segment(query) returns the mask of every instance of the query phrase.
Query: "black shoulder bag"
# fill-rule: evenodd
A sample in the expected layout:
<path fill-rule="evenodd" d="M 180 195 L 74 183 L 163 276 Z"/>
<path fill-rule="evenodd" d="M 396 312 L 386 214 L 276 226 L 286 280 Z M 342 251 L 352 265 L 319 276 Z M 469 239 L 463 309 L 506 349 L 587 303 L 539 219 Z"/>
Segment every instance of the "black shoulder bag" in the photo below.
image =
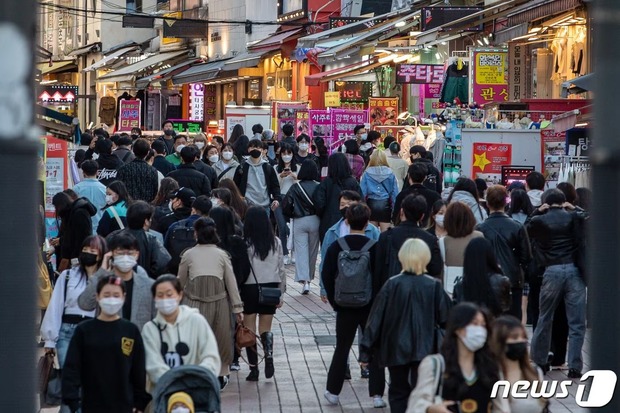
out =
<path fill-rule="evenodd" d="M 282 292 L 279 288 L 267 287 L 263 287 L 259 284 L 252 265 L 250 261 L 250 267 L 251 271 L 256 283 L 258 291 L 258 301 L 260 305 L 272 306 L 276 306 L 280 304 Z"/>

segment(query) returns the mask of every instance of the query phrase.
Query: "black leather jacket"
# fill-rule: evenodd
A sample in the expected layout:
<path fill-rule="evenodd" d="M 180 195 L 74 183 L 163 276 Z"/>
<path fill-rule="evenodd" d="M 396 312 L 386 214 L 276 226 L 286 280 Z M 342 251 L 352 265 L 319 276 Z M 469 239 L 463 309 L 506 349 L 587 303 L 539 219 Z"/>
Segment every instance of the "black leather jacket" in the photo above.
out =
<path fill-rule="evenodd" d="M 510 280 L 512 288 L 523 288 L 524 274 L 531 259 L 531 249 L 528 236 L 525 229 L 522 225 L 505 214 L 501 212 L 494 212 L 484 222 L 478 225 L 476 229 L 483 233 L 485 238 L 491 242 L 499 264 L 503 272 Z"/>
<path fill-rule="evenodd" d="M 417 275 L 409 273 L 402 273 L 389 279 L 382 288 L 375 299 L 363 336 L 361 344 L 360 362 L 369 362 L 371 358 L 375 358 L 381 367 L 405 365 L 415 361 L 420 361 L 433 351 L 435 325 L 442 325 L 446 322 L 450 304 L 444 293 L 439 281 L 427 275 Z"/>
<path fill-rule="evenodd" d="M 316 209 L 312 200 L 313 194 L 320 183 L 313 181 L 302 181 L 291 186 L 283 201 L 283 214 L 289 218 L 300 218 L 313 215 L 316 215 Z M 300 187 L 303 187 L 303 192 Z"/>
<path fill-rule="evenodd" d="M 537 209 L 534 213 L 526 222 L 526 227 L 530 238 L 536 242 L 537 247 L 534 251 L 537 261 L 540 265 L 545 267 L 562 264 L 575 263 L 578 254 L 584 247 L 585 238 L 584 223 L 584 215 L 574 211 L 567 211 L 560 207 L 553 206 L 549 209 L 541 213 Z"/>

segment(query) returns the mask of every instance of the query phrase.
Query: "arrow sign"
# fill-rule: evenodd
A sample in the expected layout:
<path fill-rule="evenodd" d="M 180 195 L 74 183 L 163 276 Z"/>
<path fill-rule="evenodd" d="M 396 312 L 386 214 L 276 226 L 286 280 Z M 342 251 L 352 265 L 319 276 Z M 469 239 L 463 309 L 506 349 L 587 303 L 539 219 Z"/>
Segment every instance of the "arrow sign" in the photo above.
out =
<path fill-rule="evenodd" d="M 62 100 L 63 98 L 62 94 L 61 93 L 57 91 L 57 92 L 52 95 L 53 100 L 58 101 Z"/>
<path fill-rule="evenodd" d="M 70 102 L 74 100 L 75 99 L 75 95 L 71 92 L 69 92 L 65 95 L 65 99 Z"/>
<path fill-rule="evenodd" d="M 39 96 L 39 100 L 44 101 L 48 101 L 51 97 L 49 93 L 45 92 L 44 92 Z"/>

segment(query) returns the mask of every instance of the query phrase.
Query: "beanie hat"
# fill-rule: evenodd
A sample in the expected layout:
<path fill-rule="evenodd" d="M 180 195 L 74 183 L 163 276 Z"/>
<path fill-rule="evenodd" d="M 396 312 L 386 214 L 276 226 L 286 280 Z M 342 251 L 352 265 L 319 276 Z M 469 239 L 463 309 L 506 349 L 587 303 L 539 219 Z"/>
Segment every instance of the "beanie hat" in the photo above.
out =
<path fill-rule="evenodd" d="M 177 403 L 182 403 L 190 409 L 190 413 L 195 413 L 193 400 L 190 395 L 184 392 L 178 392 L 173 394 L 169 397 L 168 402 L 167 412 L 170 413 L 173 406 Z"/>

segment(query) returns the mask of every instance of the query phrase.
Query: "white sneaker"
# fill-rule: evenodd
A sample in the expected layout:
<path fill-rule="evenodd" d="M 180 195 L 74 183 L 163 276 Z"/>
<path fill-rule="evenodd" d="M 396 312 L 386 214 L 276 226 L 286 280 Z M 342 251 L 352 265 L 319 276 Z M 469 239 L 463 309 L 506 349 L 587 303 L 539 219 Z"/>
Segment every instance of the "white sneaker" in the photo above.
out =
<path fill-rule="evenodd" d="M 381 396 L 374 396 L 373 399 L 373 404 L 374 408 L 384 408 L 388 406 Z"/>
<path fill-rule="evenodd" d="M 310 284 L 309 282 L 305 282 L 304 285 L 303 289 L 302 294 L 305 295 L 309 294 L 310 290 Z"/>
<path fill-rule="evenodd" d="M 291 259 L 289 255 L 285 255 L 283 261 L 284 261 L 284 265 L 290 265 L 291 263 Z"/>
<path fill-rule="evenodd" d="M 332 394 L 328 391 L 327 390 L 324 392 L 324 396 L 327 400 L 329 404 L 334 405 L 338 405 L 339 403 L 339 396 L 337 395 Z"/>

